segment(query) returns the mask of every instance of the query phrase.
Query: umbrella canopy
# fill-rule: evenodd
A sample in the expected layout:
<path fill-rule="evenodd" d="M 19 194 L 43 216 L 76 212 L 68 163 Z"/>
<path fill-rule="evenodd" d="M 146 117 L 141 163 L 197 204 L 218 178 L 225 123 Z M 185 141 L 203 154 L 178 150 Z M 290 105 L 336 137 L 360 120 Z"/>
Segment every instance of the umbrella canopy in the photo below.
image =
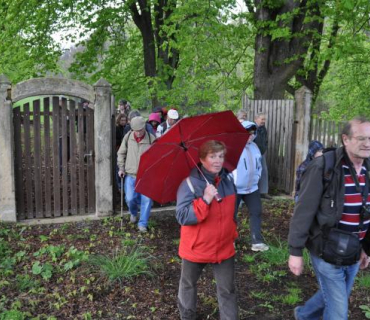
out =
<path fill-rule="evenodd" d="M 136 191 L 143 194 L 160 203 L 167 203 L 175 200 L 178 188 L 180 184 L 189 174 L 191 169 L 199 162 L 198 151 L 199 147 L 205 142 L 209 140 L 216 140 L 224 142 L 227 148 L 224 166 L 230 171 L 236 167 L 241 153 L 248 139 L 249 135 L 231 111 L 226 111 L 222 112 L 212 113 L 182 119 L 163 135 L 153 143 L 151 147 L 141 156 L 135 187 Z"/>

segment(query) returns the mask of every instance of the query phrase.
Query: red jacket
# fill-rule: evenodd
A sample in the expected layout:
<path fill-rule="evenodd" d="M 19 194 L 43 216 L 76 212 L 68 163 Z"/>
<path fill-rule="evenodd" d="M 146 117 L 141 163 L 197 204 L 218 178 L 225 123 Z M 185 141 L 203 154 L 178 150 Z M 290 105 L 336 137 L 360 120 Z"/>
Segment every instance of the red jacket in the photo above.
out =
<path fill-rule="evenodd" d="M 192 170 L 190 178 L 194 191 L 193 193 L 185 179 L 178 189 L 177 198 L 176 218 L 181 225 L 181 234 L 179 250 L 179 254 L 181 258 L 194 262 L 201 263 L 218 263 L 235 255 L 234 241 L 237 237 L 236 222 L 236 197 L 235 188 L 232 179 L 224 169 L 220 176 L 221 178 L 217 185 L 218 194 L 223 198 L 222 202 L 218 202 L 214 199 L 209 206 L 202 198 L 206 183 L 196 170 Z M 211 182 L 213 177 L 207 176 Z M 202 169 L 204 173 L 208 174 Z"/>

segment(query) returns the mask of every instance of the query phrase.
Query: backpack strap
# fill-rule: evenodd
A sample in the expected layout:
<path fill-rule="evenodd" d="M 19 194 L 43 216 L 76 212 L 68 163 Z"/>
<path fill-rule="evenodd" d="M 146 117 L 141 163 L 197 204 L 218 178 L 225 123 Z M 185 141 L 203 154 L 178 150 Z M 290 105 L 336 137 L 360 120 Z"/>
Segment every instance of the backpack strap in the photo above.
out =
<path fill-rule="evenodd" d="M 163 132 L 162 131 L 163 135 L 166 131 L 167 129 L 167 121 L 164 121 L 162 124 Z"/>
<path fill-rule="evenodd" d="M 193 185 L 190 179 L 190 177 L 188 177 L 187 176 L 186 181 L 190 190 L 193 194 L 195 194 L 195 190 Z"/>
<path fill-rule="evenodd" d="M 335 163 L 336 161 L 336 156 L 335 149 L 331 151 L 326 152 L 322 155 L 324 163 L 323 178 L 324 192 L 322 193 L 325 193 L 331 183 L 333 176 Z"/>
<path fill-rule="evenodd" d="M 130 135 L 131 135 L 133 131 L 131 130 L 130 130 L 127 135 L 127 139 L 125 140 L 126 150 L 128 147 L 128 141 L 130 137 Z"/>

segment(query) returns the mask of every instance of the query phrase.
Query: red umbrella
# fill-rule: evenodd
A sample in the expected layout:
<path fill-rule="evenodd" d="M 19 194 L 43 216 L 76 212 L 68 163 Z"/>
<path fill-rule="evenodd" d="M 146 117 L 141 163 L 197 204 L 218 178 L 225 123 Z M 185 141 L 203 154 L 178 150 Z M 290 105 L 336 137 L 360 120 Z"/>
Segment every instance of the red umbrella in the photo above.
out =
<path fill-rule="evenodd" d="M 231 111 L 206 114 L 182 119 L 168 131 L 153 143 L 151 147 L 141 156 L 136 182 L 135 190 L 162 204 L 176 200 L 177 189 L 179 185 L 189 174 L 191 169 L 199 162 L 198 149 L 203 143 L 209 140 L 217 140 L 225 143 L 227 150 L 224 166 L 230 171 L 236 167 L 241 153 L 248 139 L 249 135 Z"/>

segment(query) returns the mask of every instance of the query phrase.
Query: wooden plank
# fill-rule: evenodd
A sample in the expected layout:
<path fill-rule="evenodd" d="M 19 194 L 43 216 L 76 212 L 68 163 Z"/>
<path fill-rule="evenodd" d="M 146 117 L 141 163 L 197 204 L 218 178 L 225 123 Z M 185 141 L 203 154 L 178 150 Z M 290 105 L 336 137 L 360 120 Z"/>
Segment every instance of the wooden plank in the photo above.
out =
<path fill-rule="evenodd" d="M 61 104 L 62 104 L 61 111 L 61 130 L 62 128 L 61 137 L 62 153 L 61 157 L 62 161 L 62 196 L 63 200 L 62 202 L 63 206 L 62 213 L 63 216 L 68 216 L 69 211 L 68 200 L 68 157 L 68 147 L 69 143 L 68 128 L 69 114 L 67 108 L 67 99 L 62 97 Z"/>
<path fill-rule="evenodd" d="M 286 151 L 286 160 L 285 164 L 286 176 L 287 176 L 285 186 L 285 192 L 291 195 L 294 189 L 292 181 L 293 180 L 292 175 L 293 177 L 291 168 L 293 168 L 293 158 L 292 145 L 291 141 L 293 141 L 293 135 L 294 113 L 294 101 L 292 100 L 288 100 L 287 102 L 286 100 L 288 112 L 287 116 L 288 128 L 287 136 Z"/>
<path fill-rule="evenodd" d="M 51 162 L 52 156 L 51 152 L 50 129 L 50 97 L 45 97 L 43 104 L 44 108 L 44 112 L 42 113 L 43 117 L 44 133 L 44 146 L 45 144 L 44 151 L 44 173 L 45 179 L 44 183 L 45 189 L 45 217 L 52 217 L 52 192 L 51 175 L 52 167 Z"/>
<path fill-rule="evenodd" d="M 76 148 L 76 114 L 75 109 L 76 105 L 75 101 L 71 100 L 69 104 L 70 115 L 69 118 L 70 119 L 69 123 L 70 127 L 69 126 L 70 142 L 70 179 L 71 201 L 71 211 L 72 215 L 76 215 L 78 211 L 77 198 L 77 171 Z"/>
<path fill-rule="evenodd" d="M 79 214 L 83 214 L 87 212 L 86 208 L 85 193 L 85 167 L 84 156 L 86 147 L 85 144 L 85 137 L 83 128 L 84 118 L 86 114 L 81 104 L 78 107 L 78 192 Z"/>
<path fill-rule="evenodd" d="M 54 216 L 57 217 L 61 216 L 61 206 L 60 173 L 60 169 L 59 146 L 60 124 L 60 116 L 59 97 L 52 97 L 53 105 L 53 115 L 52 120 L 53 118 L 53 183 L 54 187 L 53 189 L 54 211 Z"/>
<path fill-rule="evenodd" d="M 273 183 L 275 187 L 278 187 L 278 176 L 279 156 L 279 141 L 280 121 L 280 104 L 279 100 L 275 100 L 274 102 L 275 108 L 275 120 L 273 124 L 273 130 L 274 134 L 273 139 L 273 153 L 274 159 L 272 163 Z"/>
<path fill-rule="evenodd" d="M 24 142 L 25 150 L 24 148 L 25 172 L 26 180 L 25 184 L 26 188 L 27 210 L 27 219 L 34 219 L 34 203 L 32 183 L 32 168 L 31 137 L 30 120 L 29 103 L 24 104 L 24 114 L 23 118 L 24 124 Z"/>
<path fill-rule="evenodd" d="M 330 146 L 331 134 L 331 121 L 326 120 L 327 126 L 327 130 L 326 130 L 327 132 L 326 139 L 323 144 L 325 147 L 329 147 Z"/>
<path fill-rule="evenodd" d="M 42 184 L 42 179 L 41 172 L 42 168 L 41 163 L 42 165 L 41 152 L 41 133 L 40 110 L 40 99 L 38 99 L 33 101 L 33 115 L 34 137 L 34 174 L 35 196 L 36 214 L 36 218 L 42 218 L 44 213 L 43 207 Z"/>
<path fill-rule="evenodd" d="M 26 218 L 25 213 L 25 202 L 24 191 L 22 163 L 22 149 L 21 130 L 22 126 L 21 119 L 21 114 L 20 107 L 18 107 L 13 109 L 14 140 L 15 164 L 15 186 L 16 198 L 17 216 L 17 220 L 23 220 Z"/>
<path fill-rule="evenodd" d="M 279 181 L 280 189 L 283 190 L 285 189 L 286 175 L 286 156 L 287 134 L 287 130 L 288 126 L 287 119 L 287 114 L 288 112 L 286 102 L 285 100 L 280 100 L 281 106 L 281 127 L 282 127 L 280 131 L 280 145 L 279 149 L 280 155 L 279 174 Z"/>
<path fill-rule="evenodd" d="M 318 140 L 319 134 L 319 127 L 320 129 L 319 124 L 320 124 L 318 118 L 314 119 L 316 120 L 315 123 L 315 133 L 314 140 Z"/>
<path fill-rule="evenodd" d="M 338 123 L 338 127 L 337 142 L 337 147 L 338 147 L 342 144 L 341 137 L 343 126 L 343 124 L 342 123 Z"/>
<path fill-rule="evenodd" d="M 95 172 L 94 149 L 94 112 L 91 108 L 87 108 L 87 130 L 86 134 L 87 146 L 87 153 L 93 156 L 88 156 L 87 167 L 88 168 L 87 173 L 87 183 L 88 189 L 87 187 L 88 197 L 88 213 L 95 213 Z"/>
<path fill-rule="evenodd" d="M 282 152 L 283 142 L 283 134 L 284 122 L 282 121 L 283 117 L 282 102 L 283 101 L 279 100 L 277 102 L 277 112 L 278 116 L 277 119 L 278 121 L 275 134 L 276 134 L 275 150 L 276 150 L 275 154 L 277 155 L 276 164 L 275 174 L 277 185 L 277 186 L 280 190 L 282 188 L 281 177 L 282 158 L 283 156 Z"/>
<path fill-rule="evenodd" d="M 322 135 L 322 139 L 319 141 L 324 144 L 325 144 L 326 139 L 327 135 L 327 121 L 323 120 L 322 122 L 323 124 Z"/>
<path fill-rule="evenodd" d="M 268 135 L 268 145 L 266 153 L 266 157 L 267 167 L 271 169 L 272 163 L 273 154 L 272 147 L 273 131 L 272 131 L 274 115 L 274 106 L 273 102 L 271 102 L 267 111 L 267 120 L 266 127 Z M 269 181 L 270 179 L 270 172 L 269 174 Z"/>

